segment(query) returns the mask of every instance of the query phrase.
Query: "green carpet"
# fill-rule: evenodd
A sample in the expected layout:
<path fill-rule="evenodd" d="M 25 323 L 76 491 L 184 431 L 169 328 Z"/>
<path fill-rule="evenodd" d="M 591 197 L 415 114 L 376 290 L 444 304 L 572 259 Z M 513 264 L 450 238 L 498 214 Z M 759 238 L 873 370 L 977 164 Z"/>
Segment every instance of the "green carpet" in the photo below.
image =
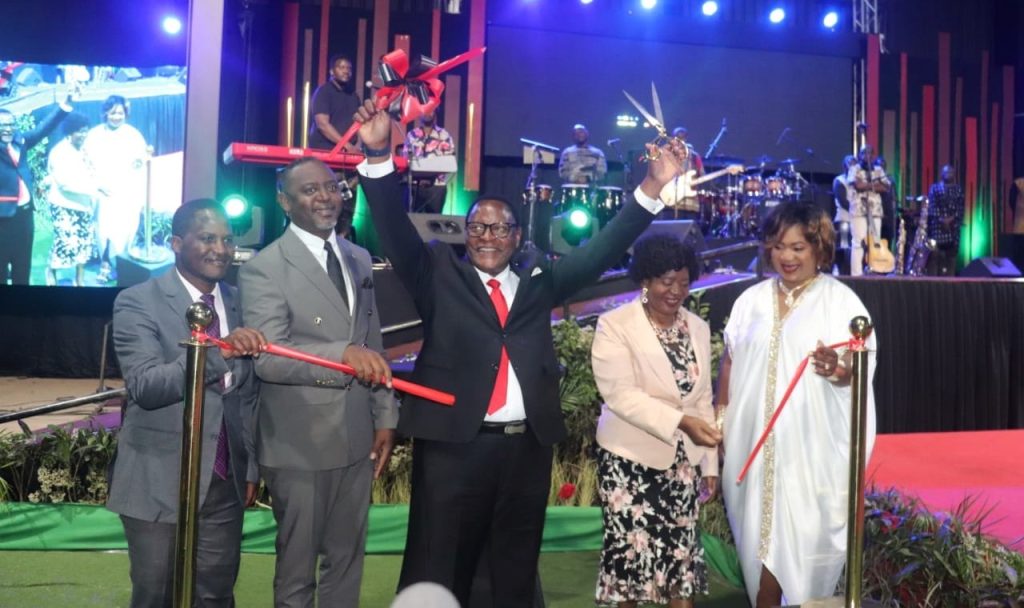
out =
<path fill-rule="evenodd" d="M 130 595 L 127 554 L 123 552 L 0 551 L 0 608 L 43 608 L 71 606 L 78 608 L 104 608 L 126 606 Z M 598 556 L 596 551 L 541 554 L 540 566 L 542 584 L 548 608 L 592 608 Z M 236 588 L 236 603 L 241 608 L 271 607 L 274 557 L 269 555 L 243 554 L 241 570 Z M 400 556 L 370 554 L 366 559 L 360 606 L 367 608 L 386 608 L 392 600 L 401 562 Z M 711 595 L 698 601 L 699 607 L 730 608 L 747 606 L 745 594 L 713 573 L 711 579 Z"/>

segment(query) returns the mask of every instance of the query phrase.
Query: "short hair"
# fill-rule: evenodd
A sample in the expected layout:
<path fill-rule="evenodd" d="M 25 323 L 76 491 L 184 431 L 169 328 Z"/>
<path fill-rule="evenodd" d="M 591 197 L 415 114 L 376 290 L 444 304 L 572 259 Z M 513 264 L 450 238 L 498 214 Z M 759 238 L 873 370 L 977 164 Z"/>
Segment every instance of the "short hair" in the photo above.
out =
<path fill-rule="evenodd" d="M 276 187 L 278 193 L 286 193 L 285 187 L 291 175 L 297 168 L 306 164 L 315 163 L 323 164 L 326 168 L 326 164 L 321 160 L 315 157 L 302 157 L 293 161 L 284 167 L 277 170 Z"/>
<path fill-rule="evenodd" d="M 629 263 L 628 276 L 638 284 L 646 280 L 659 277 L 670 271 L 688 270 L 691 282 L 696 281 L 700 274 L 700 265 L 695 252 L 677 236 L 670 233 L 653 233 L 642 237 L 634 244 L 632 256 Z"/>
<path fill-rule="evenodd" d="M 105 116 L 117 105 L 121 105 L 124 109 L 126 117 L 128 116 L 129 108 L 127 101 L 123 96 L 117 95 L 110 95 L 104 102 L 101 108 L 102 115 Z"/>
<path fill-rule="evenodd" d="M 851 154 L 844 157 L 843 163 L 844 169 L 849 169 L 857 161 L 857 157 Z"/>
<path fill-rule="evenodd" d="M 681 136 L 685 138 L 688 134 L 688 130 L 684 127 L 680 126 L 673 129 L 672 134 L 673 137 L 677 137 Z"/>
<path fill-rule="evenodd" d="M 173 236 L 184 237 L 188 231 L 190 231 L 194 225 L 196 216 L 203 211 L 210 211 L 216 214 L 222 218 L 227 222 L 227 217 L 223 208 L 216 200 L 209 198 L 201 198 L 188 201 L 181 205 L 174 213 L 172 219 L 171 231 Z"/>
<path fill-rule="evenodd" d="M 466 213 L 465 220 L 468 223 L 473 212 L 479 204 L 488 201 L 498 202 L 506 208 L 512 216 L 513 220 L 517 227 L 521 227 L 520 216 L 519 210 L 517 206 L 507 199 L 499 196 L 489 195 L 483 195 L 474 200 Z"/>
<path fill-rule="evenodd" d="M 581 130 L 585 131 L 589 133 L 589 131 L 585 125 L 581 123 L 578 123 L 573 125 L 573 131 L 580 130 Z"/>
<path fill-rule="evenodd" d="M 333 70 L 334 66 L 340 61 L 344 60 L 354 67 L 354 63 L 350 57 L 346 54 L 342 53 L 337 53 L 332 55 L 329 59 L 328 69 Z"/>
<path fill-rule="evenodd" d="M 791 201 L 781 203 L 772 210 L 762 224 L 762 253 L 764 261 L 770 265 L 772 248 L 787 230 L 794 226 L 800 226 L 806 241 L 810 244 L 816 255 L 819 270 L 831 268 L 835 251 L 835 232 L 832 221 L 823 208 L 811 201 Z"/>
<path fill-rule="evenodd" d="M 77 112 L 70 112 L 64 119 L 62 125 L 62 131 L 65 136 L 70 135 L 90 126 L 90 122 L 88 118 L 82 114 Z"/>

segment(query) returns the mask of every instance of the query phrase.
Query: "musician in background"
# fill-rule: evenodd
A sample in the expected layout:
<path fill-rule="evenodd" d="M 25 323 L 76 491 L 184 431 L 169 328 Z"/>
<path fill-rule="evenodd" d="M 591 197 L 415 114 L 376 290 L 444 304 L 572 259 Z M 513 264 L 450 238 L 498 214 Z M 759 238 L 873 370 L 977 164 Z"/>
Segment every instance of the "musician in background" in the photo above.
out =
<path fill-rule="evenodd" d="M 850 196 L 851 233 L 852 238 L 851 257 L 851 276 L 863 275 L 864 263 L 864 250 L 862 244 L 870 234 L 875 239 L 880 238 L 883 213 L 882 193 L 889 190 L 891 183 L 883 168 L 875 164 L 875 152 L 872 145 L 864 145 L 858 155 L 858 162 L 851 166 L 847 174 L 848 189 L 852 189 Z M 871 227 L 868 222 L 869 214 L 871 218 Z"/>
<path fill-rule="evenodd" d="M 559 164 L 559 175 L 564 182 L 578 184 L 592 184 L 602 181 L 607 173 L 607 163 L 604 153 L 598 148 L 588 144 L 589 132 L 584 124 L 576 124 L 573 128 L 574 145 L 565 148 L 561 153 Z"/>
<path fill-rule="evenodd" d="M 940 174 L 940 181 L 932 185 L 929 191 L 929 205 L 927 217 L 927 239 L 935 241 L 936 247 L 929 255 L 926 274 L 934 276 L 954 276 L 956 267 L 961 228 L 964 212 L 964 194 L 960 185 L 956 183 L 955 171 L 951 165 L 944 165 Z"/>
<path fill-rule="evenodd" d="M 850 275 L 851 235 L 850 194 L 852 189 L 848 187 L 847 176 L 852 166 L 856 164 L 857 158 L 853 155 L 847 155 L 843 161 L 843 172 L 834 178 L 832 187 L 834 206 L 833 220 L 836 236 L 836 242 L 835 263 L 839 274 Z"/>
<path fill-rule="evenodd" d="M 332 149 L 350 125 L 353 116 L 361 104 L 353 83 L 353 63 L 346 55 L 336 55 L 330 58 L 330 78 L 315 90 L 311 101 L 310 110 L 312 119 L 308 140 L 308 148 Z M 354 136 L 343 148 L 344 151 L 359 152 Z"/>
<path fill-rule="evenodd" d="M 405 155 L 410 160 L 441 156 L 455 156 L 455 148 L 451 135 L 442 127 L 436 124 L 436 114 L 432 111 L 418 118 L 418 125 L 407 133 L 405 143 Z M 413 194 L 410 208 L 412 212 L 441 213 L 447 194 L 447 184 L 453 174 L 440 173 L 435 175 L 413 177 Z"/>
<path fill-rule="evenodd" d="M 691 170 L 696 170 L 694 177 L 702 177 L 705 173 L 703 159 L 691 144 L 687 140 L 688 131 L 685 127 L 679 126 L 672 130 L 672 136 L 678 139 L 686 145 L 688 153 L 682 164 L 681 171 L 684 174 Z"/>

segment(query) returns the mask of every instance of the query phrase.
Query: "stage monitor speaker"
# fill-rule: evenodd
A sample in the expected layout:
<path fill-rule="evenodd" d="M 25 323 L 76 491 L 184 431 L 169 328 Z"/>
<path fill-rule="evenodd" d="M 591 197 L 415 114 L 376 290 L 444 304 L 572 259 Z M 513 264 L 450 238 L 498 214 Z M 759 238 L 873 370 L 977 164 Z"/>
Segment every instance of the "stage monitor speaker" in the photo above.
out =
<path fill-rule="evenodd" d="M 975 259 L 961 270 L 960 276 L 965 277 L 996 278 L 1020 278 L 1022 275 L 1021 271 L 1008 258 L 994 257 L 981 257 Z"/>
<path fill-rule="evenodd" d="M 703 234 L 697 222 L 692 220 L 660 220 L 658 221 L 653 221 L 637 240 L 640 240 L 652 234 L 660 234 L 664 233 L 671 234 L 679 238 L 686 245 L 692 249 L 696 254 L 707 249 Z M 629 251 L 632 255 L 632 246 Z"/>
<path fill-rule="evenodd" d="M 437 241 L 455 245 L 465 245 L 465 220 L 464 216 L 423 213 L 410 213 L 409 216 L 421 238 L 424 242 Z"/>
<path fill-rule="evenodd" d="M 142 78 L 141 72 L 135 68 L 129 67 L 127 68 L 121 68 L 117 70 L 113 76 L 113 80 L 120 82 L 124 82 L 138 80 Z"/>

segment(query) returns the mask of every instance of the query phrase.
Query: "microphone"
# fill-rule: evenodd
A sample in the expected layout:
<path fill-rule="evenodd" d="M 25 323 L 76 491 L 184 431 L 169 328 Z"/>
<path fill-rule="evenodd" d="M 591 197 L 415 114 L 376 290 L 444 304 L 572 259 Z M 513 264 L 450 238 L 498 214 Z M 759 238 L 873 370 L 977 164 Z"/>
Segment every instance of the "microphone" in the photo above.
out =
<path fill-rule="evenodd" d="M 779 146 L 785 137 L 787 133 L 791 130 L 789 127 L 785 127 L 781 133 L 776 143 L 776 146 Z"/>
<path fill-rule="evenodd" d="M 621 142 L 621 138 L 614 138 L 607 140 L 607 145 L 613 147 Z"/>

